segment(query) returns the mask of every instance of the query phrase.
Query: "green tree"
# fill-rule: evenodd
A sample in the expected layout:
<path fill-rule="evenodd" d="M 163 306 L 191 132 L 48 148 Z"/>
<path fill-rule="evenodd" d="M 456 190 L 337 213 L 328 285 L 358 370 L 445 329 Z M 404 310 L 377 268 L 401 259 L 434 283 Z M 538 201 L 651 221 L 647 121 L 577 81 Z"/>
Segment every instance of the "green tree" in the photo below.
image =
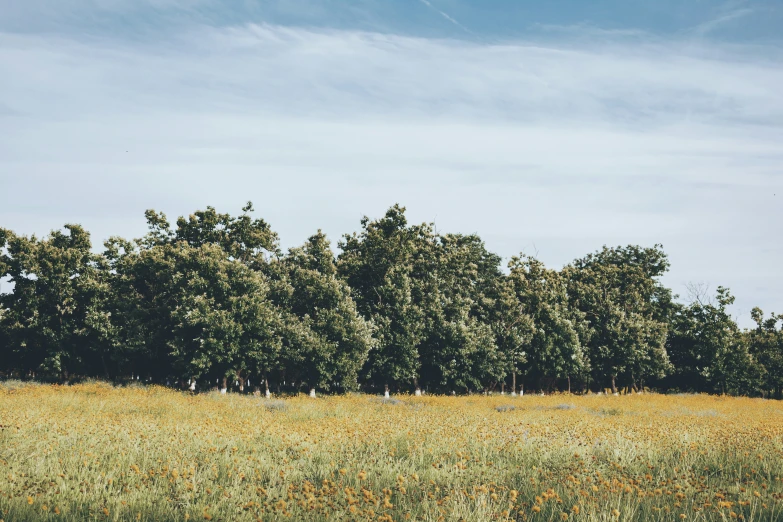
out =
<path fill-rule="evenodd" d="M 262 274 L 252 270 L 237 260 L 225 258 L 225 252 L 213 245 L 205 244 L 198 248 L 178 244 L 171 253 L 175 273 L 172 288 L 177 305 L 172 312 L 173 339 L 169 347 L 176 368 L 190 373 L 196 378 L 205 375 L 214 375 L 223 378 L 223 389 L 227 389 L 227 379 L 236 379 L 242 392 L 250 373 L 258 370 L 259 362 L 274 357 L 279 345 L 278 332 L 280 320 L 279 314 L 267 297 L 268 285 Z"/>
<path fill-rule="evenodd" d="M 353 298 L 361 315 L 375 326 L 375 348 L 371 350 L 363 372 L 364 378 L 377 385 L 405 387 L 413 383 L 417 388 L 420 365 L 419 347 L 424 337 L 422 302 L 424 295 L 424 286 L 420 283 L 427 275 L 427 252 L 431 247 L 433 233 L 429 225 L 408 226 L 403 207 L 396 205 L 388 210 L 383 218 L 372 222 L 366 216 L 361 220 L 362 230 L 359 234 L 346 235 L 339 245 L 342 251 L 337 262 L 338 275 L 351 287 Z"/>
<path fill-rule="evenodd" d="M 92 252 L 89 234 L 76 224 L 39 239 L 0 229 L 0 277 L 7 292 L 0 294 L 0 372 L 68 380 L 76 376 L 144 376 L 157 382 L 176 380 L 210 384 L 236 380 L 241 392 L 250 379 L 269 390 L 269 381 L 288 382 L 314 390 L 350 390 L 362 385 L 420 389 L 423 384 L 437 391 L 505 389 L 509 377 L 515 394 L 518 376 L 550 388 L 576 379 L 597 381 L 617 391 L 618 384 L 639 387 L 652 380 L 671 388 L 738 394 L 783 394 L 783 316 L 752 310 L 756 328 L 742 332 L 727 311 L 735 298 L 722 287 L 713 300 L 700 296 L 689 304 L 674 303 L 672 293 L 659 280 L 670 266 L 661 246 L 603 248 L 556 272 L 528 255 L 512 258 L 507 276 L 500 271 L 500 257 L 488 251 L 478 235 L 438 234 L 433 224 L 409 225 L 403 207 L 393 205 L 380 220 L 363 219 L 361 232 L 343 236 L 337 261 L 325 235 L 319 231 L 301 246 L 282 253 L 277 236 L 263 219 L 252 218 L 253 206 L 249 202 L 238 217 L 207 207 L 171 224 L 163 213 L 147 210 L 148 234 L 134 241 L 111 237 L 102 256 Z"/>
<path fill-rule="evenodd" d="M 490 321 L 494 331 L 497 346 L 508 373 L 511 377 L 511 392 L 515 397 L 518 387 L 517 377 L 526 375 L 527 369 L 529 344 L 532 339 L 534 326 L 532 317 L 527 313 L 525 308 L 518 298 L 514 285 L 510 277 L 502 277 L 495 286 L 494 301 Z"/>
<path fill-rule="evenodd" d="M 750 352 L 760 365 L 763 376 L 763 389 L 772 391 L 775 398 L 782 399 L 783 395 L 783 315 L 770 314 L 766 319 L 762 310 L 757 307 L 752 310 L 751 315 L 757 327 L 748 333 Z M 777 326 L 780 321 L 782 325 Z"/>
<path fill-rule="evenodd" d="M 122 281 L 122 302 L 126 304 L 122 311 L 126 319 L 121 326 L 134 339 L 142 339 L 142 360 L 157 360 L 155 380 L 161 380 L 170 372 L 180 379 L 221 379 L 224 390 L 229 378 L 239 380 L 242 388 L 251 370 L 255 369 L 259 350 L 273 352 L 280 343 L 276 337 L 279 315 L 267 298 L 268 285 L 263 275 L 228 257 L 219 246 L 207 243 L 195 247 L 183 242 L 122 251 L 118 257 L 113 250 L 108 254 L 118 278 Z"/>
<path fill-rule="evenodd" d="M 4 283 L 3 279 L 7 277 L 9 267 L 6 261 L 8 254 L 6 247 L 8 239 L 11 234 L 7 229 L 0 228 L 0 372 L 6 373 L 10 375 L 13 370 L 17 366 L 15 354 L 12 350 L 11 341 L 4 316 L 8 313 L 5 302 L 2 297 L 4 293 L 2 286 Z M 11 292 L 4 292 L 7 294 L 13 293 Z"/>
<path fill-rule="evenodd" d="M 14 355 L 11 350 L 11 346 L 10 339 L 6 330 L 4 316 L 8 312 L 0 307 L 0 362 L 0 375 L 10 375 L 15 366 Z"/>
<path fill-rule="evenodd" d="M 217 213 L 211 208 L 197 212 L 187 220 L 180 217 L 176 231 L 172 229 L 164 214 L 151 211 L 146 213 L 150 232 L 143 238 L 130 242 L 115 238 L 107 242 L 106 255 L 114 275 L 115 307 L 118 312 L 116 325 L 125 340 L 123 358 L 130 361 L 136 373 L 142 368 L 158 381 L 172 375 L 185 380 L 221 379 L 223 389 L 227 388 L 229 379 L 238 381 L 241 391 L 250 375 L 263 376 L 269 367 L 278 364 L 281 344 L 282 314 L 268 299 L 269 285 L 265 274 L 249 266 L 263 260 L 264 252 L 276 248 L 275 236 L 261 220 L 252 221 L 246 214 L 253 209 L 249 203 L 241 219 Z M 144 367 L 144 361 L 155 363 Z"/>
<path fill-rule="evenodd" d="M 749 351 L 747 343 L 734 320 L 728 312 L 728 307 L 734 303 L 734 298 L 726 288 L 718 287 L 716 297 L 711 300 L 697 300 L 686 306 L 681 307 L 673 318 L 672 329 L 668 342 L 668 349 L 675 371 L 669 383 L 681 389 L 737 394 L 753 393 L 757 386 L 760 375 L 760 369 Z"/>
<path fill-rule="evenodd" d="M 263 263 L 269 256 L 279 253 L 278 236 L 263 219 L 252 219 L 250 215 L 254 210 L 252 202 L 248 202 L 242 210 L 243 214 L 237 217 L 233 217 L 228 214 L 217 213 L 213 207 L 209 207 L 205 210 L 196 211 L 186 219 L 182 217 L 178 217 L 175 237 L 176 241 L 185 241 L 192 246 L 198 246 L 209 243 L 220 246 L 232 259 L 238 260 L 248 265 Z"/>
<path fill-rule="evenodd" d="M 263 220 L 249 218 L 253 205 L 248 203 L 240 217 L 219 213 L 212 207 L 178 219 L 173 230 L 163 213 L 147 211 L 150 233 L 137 243 L 141 260 L 148 266 L 137 266 L 143 276 L 153 276 L 151 299 L 161 301 L 161 306 L 151 303 L 156 318 L 164 318 L 163 323 L 172 322 L 170 327 L 157 330 L 162 339 L 152 345 L 163 345 L 172 365 L 182 369 L 182 356 L 190 357 L 190 371 L 194 376 L 219 373 L 225 384 L 229 378 L 238 380 L 241 391 L 251 375 L 269 391 L 270 378 L 306 384 L 312 388 L 330 389 L 335 384 L 344 390 L 357 387 L 357 376 L 371 345 L 371 329 L 357 312 L 346 284 L 337 278 L 334 256 L 324 235 L 320 232 L 309 239 L 304 247 L 293 249 L 285 257 L 279 250 L 276 235 Z M 198 338 L 194 330 L 214 333 L 200 340 L 202 349 L 185 341 Z M 183 327 L 183 337 L 175 340 L 178 325 Z M 191 252 L 199 252 L 201 257 L 191 258 Z M 172 309 L 172 316 L 160 312 Z M 228 303 L 237 303 L 236 311 Z M 203 265 L 192 264 L 203 259 Z"/>
<path fill-rule="evenodd" d="M 529 319 L 531 331 L 521 346 L 524 359 L 514 356 L 514 371 L 536 375 L 551 385 L 557 379 L 567 379 L 570 391 L 571 377 L 581 375 L 589 366 L 579 338 L 579 322 L 581 318 L 579 313 L 569 308 L 567 285 L 563 276 L 556 271 L 547 269 L 542 262 L 530 256 L 520 255 L 509 262 L 510 271 L 508 279 L 521 312 Z"/>
<path fill-rule="evenodd" d="M 335 385 L 344 390 L 357 389 L 359 373 L 367 358 L 373 342 L 371 325 L 364 320 L 358 312 L 347 284 L 336 277 L 337 270 L 334 257 L 326 236 L 320 231 L 308 239 L 303 247 L 290 249 L 288 255 L 280 261 L 272 264 L 271 270 L 274 274 L 271 297 L 278 306 L 286 311 L 286 331 L 284 355 L 286 372 L 290 378 L 298 379 L 310 387 L 313 394 L 316 388 L 328 390 Z"/>
<path fill-rule="evenodd" d="M 143 240 L 129 241 L 115 236 L 106 241 L 104 254 L 111 271 L 112 297 L 109 304 L 112 324 L 117 333 L 118 344 L 115 348 L 114 358 L 124 375 L 133 378 L 145 377 L 160 383 L 176 374 L 169 347 L 173 339 L 171 312 L 177 305 L 170 291 L 174 272 L 173 264 L 163 252 L 172 245 L 153 243 L 148 236 Z"/>
<path fill-rule="evenodd" d="M 421 304 L 425 320 L 424 339 L 419 349 L 421 365 L 420 379 L 438 389 L 449 390 L 492 389 L 506 377 L 507 367 L 503 354 L 498 348 L 498 340 L 491 321 L 496 307 L 497 287 L 502 284 L 499 256 L 487 251 L 482 240 L 476 235 L 445 234 L 433 237 L 426 259 L 427 268 L 418 282 L 425 290 Z"/>
<path fill-rule="evenodd" d="M 606 248 L 575 261 L 562 272 L 569 282 L 568 289 L 571 306 L 583 314 L 589 326 L 586 346 L 593 377 L 600 382 L 608 382 L 615 393 L 619 377 L 634 386 L 643 386 L 646 379 L 662 378 L 670 368 L 665 346 L 667 331 L 667 319 L 671 312 L 671 292 L 662 285 L 659 279 L 669 268 L 668 259 L 659 244 L 650 249 L 634 246 Z"/>
<path fill-rule="evenodd" d="M 252 202 L 248 202 L 242 210 L 242 215 L 235 217 L 225 213 L 218 213 L 211 205 L 204 210 L 198 210 L 186 218 L 182 215 L 177 219 L 176 228 L 172 230 L 171 226 L 164 214 L 151 210 L 146 211 L 145 215 L 147 219 L 149 231 L 141 243 L 147 247 L 178 242 L 184 242 L 193 247 L 197 247 L 207 244 L 219 246 L 231 259 L 238 260 L 247 265 L 262 263 L 271 255 L 279 253 L 278 236 L 263 219 L 252 219 L 250 215 L 254 210 Z"/>
<path fill-rule="evenodd" d="M 0 309 L 4 310 L 2 317 L 2 328 L 11 347 L 12 359 L 21 372 L 44 374 L 67 381 L 76 373 L 94 373 L 96 364 L 107 374 L 106 351 L 112 332 L 109 326 L 107 313 L 103 306 L 108 289 L 105 266 L 99 256 L 92 254 L 89 233 L 79 225 L 65 225 L 65 231 L 53 231 L 47 238 L 41 239 L 17 235 L 7 230 L 0 230 L 0 242 L 4 251 L 0 265 L 4 268 L 0 277 L 8 278 L 15 288 L 12 293 L 0 294 Z"/>

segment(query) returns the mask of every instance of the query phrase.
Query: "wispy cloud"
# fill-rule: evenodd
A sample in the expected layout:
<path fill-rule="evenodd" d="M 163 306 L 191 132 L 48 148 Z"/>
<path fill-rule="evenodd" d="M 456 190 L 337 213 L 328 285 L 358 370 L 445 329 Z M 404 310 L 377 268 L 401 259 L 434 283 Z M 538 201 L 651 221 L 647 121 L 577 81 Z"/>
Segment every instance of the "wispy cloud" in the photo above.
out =
<path fill-rule="evenodd" d="M 751 8 L 739 8 L 720 15 L 706 22 L 700 24 L 693 28 L 692 32 L 697 35 L 704 36 L 711 32 L 712 32 L 731 22 L 752 14 L 756 11 Z"/>
<path fill-rule="evenodd" d="M 376 116 L 439 117 L 454 120 L 487 120 L 511 123 L 610 125 L 640 130 L 684 123 L 687 111 L 691 121 L 727 131 L 741 125 L 778 125 L 783 119 L 783 101 L 777 95 L 783 72 L 773 52 L 767 58 L 756 48 L 749 50 L 671 44 L 605 45 L 578 48 L 545 46 L 533 42 L 502 45 L 481 45 L 445 40 L 430 40 L 357 32 L 311 31 L 263 25 L 224 29 L 198 28 L 152 43 L 81 40 L 65 37 L 0 34 L 0 67 L 5 80 L 1 88 L 6 106 L 16 111 L 43 114 L 85 114 L 128 109 L 133 103 L 146 110 L 203 103 L 198 109 L 266 110 L 292 115 L 347 118 Z"/>
<path fill-rule="evenodd" d="M 439 14 L 454 25 L 458 27 L 464 31 L 470 34 L 475 34 L 469 29 L 448 14 L 442 10 L 436 7 L 428 0 L 418 0 L 423 4 Z"/>
<path fill-rule="evenodd" d="M 773 310 L 783 290 L 778 268 L 783 252 L 777 223 L 783 222 L 783 101 L 778 94 L 783 81 L 783 65 L 776 50 L 645 40 L 556 45 L 525 41 L 495 45 L 346 31 L 316 31 L 268 25 L 246 25 L 221 29 L 192 25 L 152 42 L 29 34 L 0 34 L 0 222 L 14 229 L 42 232 L 65 221 L 81 220 L 101 239 L 113 232 L 131 236 L 141 233 L 141 210 L 154 206 L 175 214 L 208 204 L 237 209 L 249 197 L 290 246 L 321 226 L 333 237 L 356 228 L 361 214 L 378 214 L 396 200 L 409 206 L 413 220 L 430 220 L 436 213 L 441 230 L 481 233 L 491 247 L 507 257 L 534 242 L 545 261 L 557 265 L 604 244 L 663 242 L 673 259 L 672 285 L 700 279 L 732 287 L 745 314 L 755 304 Z"/>

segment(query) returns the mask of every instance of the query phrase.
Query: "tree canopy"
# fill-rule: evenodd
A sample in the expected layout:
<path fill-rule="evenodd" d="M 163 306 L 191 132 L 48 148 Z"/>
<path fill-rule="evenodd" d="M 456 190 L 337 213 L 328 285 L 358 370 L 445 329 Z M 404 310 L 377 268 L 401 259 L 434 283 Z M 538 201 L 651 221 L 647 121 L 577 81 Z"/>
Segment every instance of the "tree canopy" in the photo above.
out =
<path fill-rule="evenodd" d="M 728 311 L 735 298 L 722 286 L 712 299 L 703 293 L 684 303 L 660 282 L 670 265 L 662 245 L 604 247 L 556 270 L 524 252 L 504 263 L 476 234 L 440 233 L 431 223 L 409 224 L 404 206 L 394 205 L 379 219 L 362 218 L 359 231 L 340 238 L 337 255 L 320 229 L 300 246 L 282 251 L 277 233 L 247 204 L 236 217 L 209 207 L 171 222 L 161 211 L 146 211 L 148 233 L 139 239 L 109 238 L 101 252 L 94 248 L 87 230 L 72 223 L 40 239 L 0 228 L 0 279 L 9 283 L 0 295 L 0 375 L 64 382 L 89 376 L 127 382 L 132 379 L 200 389 L 208 388 L 346 391 L 359 389 L 464 393 L 494 390 L 612 390 L 645 388 L 782 397 L 783 383 L 783 316 L 752 310 L 755 328 L 742 331 Z"/>

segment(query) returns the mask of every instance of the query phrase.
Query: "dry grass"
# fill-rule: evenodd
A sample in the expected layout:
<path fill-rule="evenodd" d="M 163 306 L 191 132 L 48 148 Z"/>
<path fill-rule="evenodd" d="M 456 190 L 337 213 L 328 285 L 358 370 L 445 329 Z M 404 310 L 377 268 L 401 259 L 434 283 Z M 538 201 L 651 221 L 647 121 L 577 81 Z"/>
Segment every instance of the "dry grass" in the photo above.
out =
<path fill-rule="evenodd" d="M 760 521 L 783 520 L 783 404 L 774 401 L 697 396 L 410 397 L 396 397 L 400 402 L 388 404 L 373 397 L 357 395 L 311 399 L 307 397 L 267 400 L 234 395 L 189 395 L 160 388 L 116 388 L 98 383 L 64 388 L 15 384 L 0 387 L 0 520 L 71 520 L 440 520 L 733 520 Z"/>

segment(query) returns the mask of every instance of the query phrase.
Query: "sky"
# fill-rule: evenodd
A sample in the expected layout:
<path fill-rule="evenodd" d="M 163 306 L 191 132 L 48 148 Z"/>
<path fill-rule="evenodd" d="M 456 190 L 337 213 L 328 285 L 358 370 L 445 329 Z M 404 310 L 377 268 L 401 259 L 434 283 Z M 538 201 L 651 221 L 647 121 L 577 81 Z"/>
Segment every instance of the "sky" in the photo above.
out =
<path fill-rule="evenodd" d="M 362 216 L 379 217 L 394 203 L 406 206 L 410 222 L 434 222 L 440 232 L 477 233 L 505 259 L 524 251 L 557 268 L 604 246 L 662 244 L 673 266 L 663 281 L 686 300 L 688 283 L 729 287 L 737 300 L 732 312 L 745 327 L 753 306 L 783 314 L 783 30 L 783 4 L 778 0 L 552 0 L 0 0 L 0 227 L 40 236 L 67 223 L 80 223 L 91 231 L 97 249 L 108 236 L 140 237 L 145 232 L 144 210 L 154 208 L 173 218 L 209 206 L 237 214 L 248 199 L 279 234 L 283 247 L 297 246 L 320 227 L 336 243 L 343 234 L 359 230 Z"/>

